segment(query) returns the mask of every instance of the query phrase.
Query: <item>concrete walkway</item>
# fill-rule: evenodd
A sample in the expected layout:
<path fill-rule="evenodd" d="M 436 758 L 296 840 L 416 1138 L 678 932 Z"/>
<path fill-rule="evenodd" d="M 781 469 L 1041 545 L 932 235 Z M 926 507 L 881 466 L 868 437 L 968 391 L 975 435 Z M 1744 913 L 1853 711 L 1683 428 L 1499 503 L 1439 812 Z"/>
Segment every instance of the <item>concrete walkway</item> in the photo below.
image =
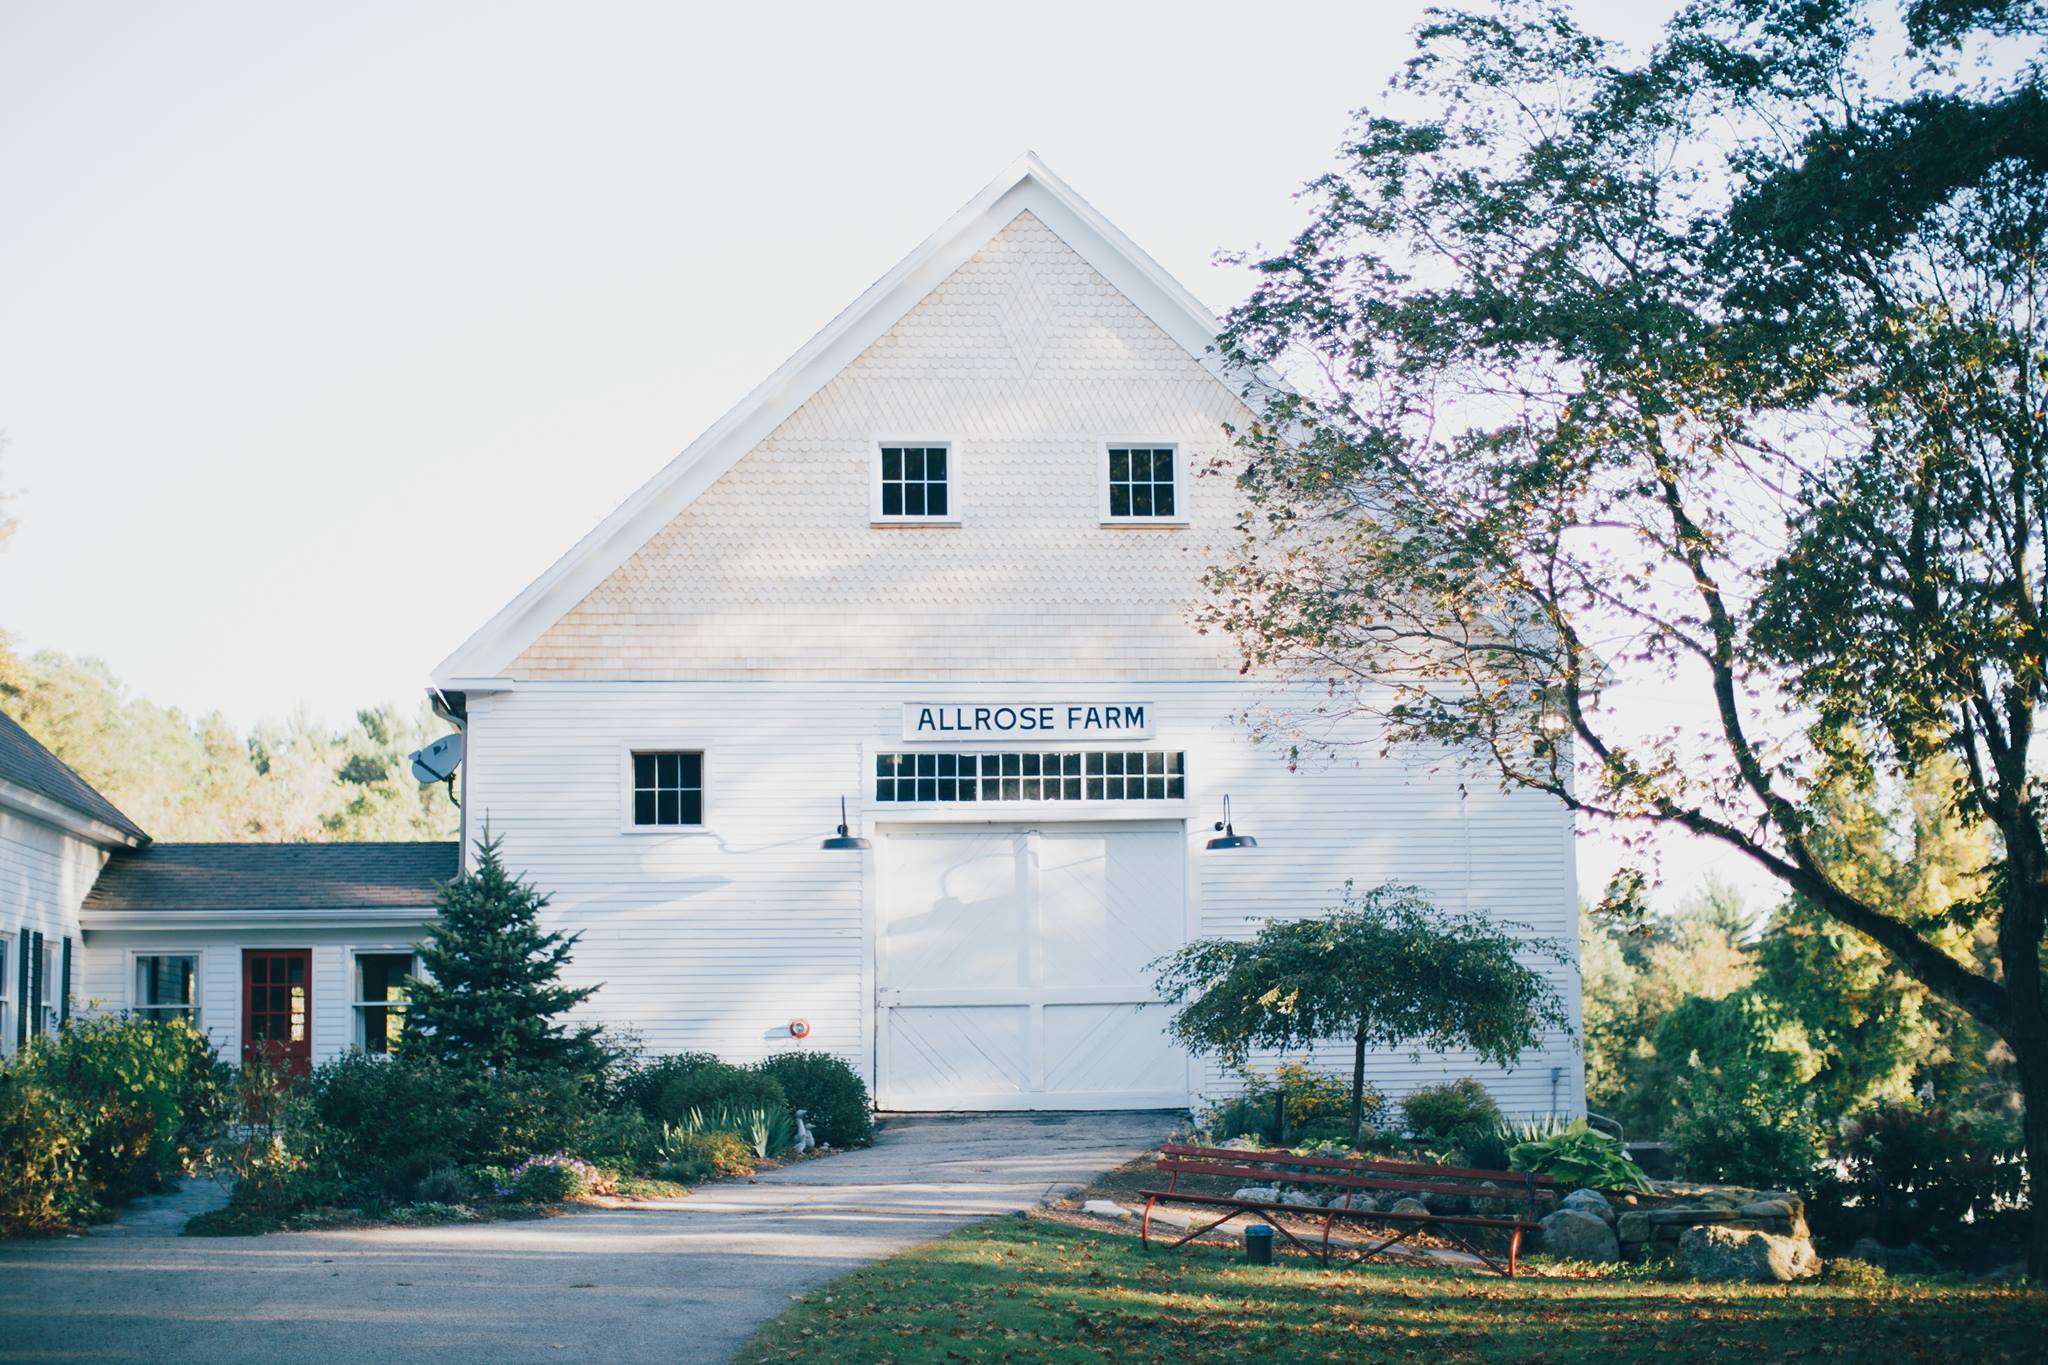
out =
<path fill-rule="evenodd" d="M 1036 1206 L 1137 1155 L 1166 1136 L 1173 1119 L 1161 1114 L 931 1118 L 893 1121 L 873 1148 L 797 1165 L 750 1182 L 708 1185 L 688 1199 L 533 1222 L 292 1234 L 232 1239 L 131 1236 L 0 1243 L 0 1360 L 223 1362 L 432 1360 L 438 1365 L 603 1359 L 609 1362 L 728 1360 L 759 1327 L 804 1293 L 845 1271 L 943 1234 L 967 1219 Z"/>

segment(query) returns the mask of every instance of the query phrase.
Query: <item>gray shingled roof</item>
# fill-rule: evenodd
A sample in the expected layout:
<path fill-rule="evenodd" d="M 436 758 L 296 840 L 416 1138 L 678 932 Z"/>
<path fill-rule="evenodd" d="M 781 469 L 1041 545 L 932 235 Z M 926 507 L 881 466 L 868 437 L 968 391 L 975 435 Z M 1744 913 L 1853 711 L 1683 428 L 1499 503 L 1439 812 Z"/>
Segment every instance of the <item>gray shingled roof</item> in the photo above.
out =
<path fill-rule="evenodd" d="M 457 875 L 458 843 L 452 842 L 271 843 L 162 843 L 113 853 L 83 905 L 82 912 L 184 912 L 337 910 L 433 907 L 437 884 Z"/>
<path fill-rule="evenodd" d="M 11 717 L 0 712 L 0 778 L 145 842 L 150 837 L 94 788 L 35 739 Z"/>

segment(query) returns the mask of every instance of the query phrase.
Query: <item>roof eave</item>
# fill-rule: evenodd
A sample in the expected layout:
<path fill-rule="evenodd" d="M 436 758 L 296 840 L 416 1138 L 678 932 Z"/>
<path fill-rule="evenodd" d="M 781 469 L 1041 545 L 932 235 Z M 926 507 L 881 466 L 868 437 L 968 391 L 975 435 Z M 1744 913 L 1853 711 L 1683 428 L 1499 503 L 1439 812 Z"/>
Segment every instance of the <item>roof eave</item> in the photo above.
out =
<path fill-rule="evenodd" d="M 0 778 L 0 808 L 5 808 L 60 829 L 104 848 L 138 848 L 150 842 L 147 834 L 122 829 L 68 805 Z"/>

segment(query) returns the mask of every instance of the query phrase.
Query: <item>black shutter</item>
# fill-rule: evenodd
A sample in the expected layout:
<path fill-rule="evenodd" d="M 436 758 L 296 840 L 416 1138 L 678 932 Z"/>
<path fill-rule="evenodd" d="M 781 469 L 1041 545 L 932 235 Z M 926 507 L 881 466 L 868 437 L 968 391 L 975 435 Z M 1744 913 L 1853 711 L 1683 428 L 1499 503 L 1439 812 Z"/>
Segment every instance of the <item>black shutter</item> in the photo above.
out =
<path fill-rule="evenodd" d="M 40 931 L 30 934 L 30 974 L 31 986 L 29 1006 L 33 1012 L 29 1031 L 31 1036 L 39 1036 L 41 1032 L 41 1005 L 45 988 L 43 960 L 44 936 Z"/>
<path fill-rule="evenodd" d="M 16 994 L 17 1016 L 16 1043 L 17 1047 L 25 1045 L 29 1035 L 29 1025 L 32 934 L 24 927 L 15 936 L 14 945 L 19 959 L 18 974 L 18 986 Z"/>
<path fill-rule="evenodd" d="M 61 941 L 60 991 L 58 998 L 58 1020 L 60 1027 L 68 1023 L 71 993 L 73 946 L 73 939 L 67 935 Z"/>

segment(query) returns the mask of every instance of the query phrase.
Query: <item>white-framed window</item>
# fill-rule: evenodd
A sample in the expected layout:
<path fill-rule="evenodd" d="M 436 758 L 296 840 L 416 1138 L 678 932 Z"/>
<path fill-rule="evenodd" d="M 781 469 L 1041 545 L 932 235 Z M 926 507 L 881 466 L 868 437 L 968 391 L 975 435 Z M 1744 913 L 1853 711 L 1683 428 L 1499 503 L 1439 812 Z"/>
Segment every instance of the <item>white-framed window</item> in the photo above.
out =
<path fill-rule="evenodd" d="M 629 828 L 640 830 L 667 830 L 699 828 L 704 824 L 704 752 L 698 749 L 637 747 L 629 750 L 627 818 Z"/>
<path fill-rule="evenodd" d="M 1181 525 L 1187 522 L 1180 448 L 1172 442 L 1105 440 L 1101 450 L 1100 512 L 1104 524 Z"/>
<path fill-rule="evenodd" d="M 45 937 L 42 941 L 40 970 L 35 979 L 35 1013 L 33 1020 L 36 1031 L 46 1036 L 55 1036 L 59 1019 L 58 996 L 60 991 L 58 957 L 58 942 Z"/>
<path fill-rule="evenodd" d="M 198 983 L 200 979 L 200 955 L 189 950 L 152 953 L 137 953 L 132 956 L 131 986 L 129 1006 L 132 1013 L 157 1018 L 185 1018 L 196 1027 L 200 1024 Z"/>
<path fill-rule="evenodd" d="M 383 1054 L 392 1052 L 402 1034 L 411 993 L 412 980 L 420 972 L 414 951 L 410 947 L 395 949 L 359 949 L 354 952 L 352 968 L 353 984 L 354 1043 L 368 1053 Z"/>
<path fill-rule="evenodd" d="M 959 518 L 958 483 L 954 444 L 948 440 L 931 438 L 879 439 L 875 442 L 871 471 L 871 519 L 875 524 L 955 525 Z"/>
<path fill-rule="evenodd" d="M 19 959 L 16 955 L 16 936 L 0 934 L 0 1053 L 12 1052 L 16 1039 L 14 985 Z"/>

